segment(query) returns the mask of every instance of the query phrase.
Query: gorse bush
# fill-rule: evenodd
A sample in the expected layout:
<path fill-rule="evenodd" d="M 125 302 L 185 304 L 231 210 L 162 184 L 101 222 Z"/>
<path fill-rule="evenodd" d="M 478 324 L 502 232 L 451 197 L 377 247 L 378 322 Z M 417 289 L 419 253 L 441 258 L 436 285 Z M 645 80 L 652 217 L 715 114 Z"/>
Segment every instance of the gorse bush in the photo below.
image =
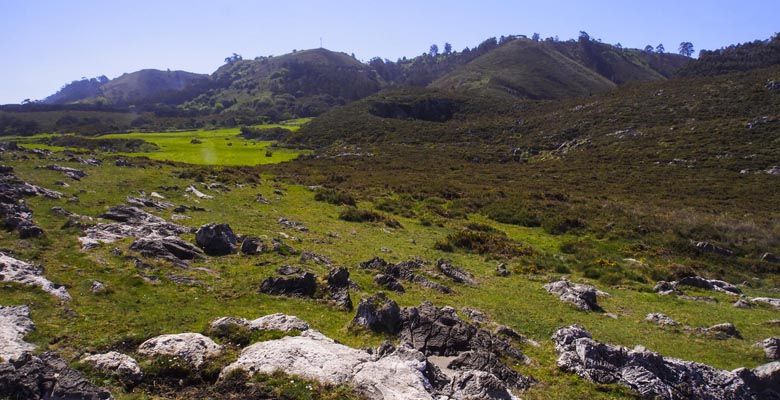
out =
<path fill-rule="evenodd" d="M 531 254 L 532 250 L 528 247 L 514 241 L 509 238 L 503 233 L 487 225 L 477 224 L 469 224 L 467 227 L 453 234 L 448 235 L 446 240 L 435 243 L 435 248 L 439 250 L 451 252 L 460 249 L 465 251 L 482 255 L 487 255 L 505 257 L 514 257 Z"/>

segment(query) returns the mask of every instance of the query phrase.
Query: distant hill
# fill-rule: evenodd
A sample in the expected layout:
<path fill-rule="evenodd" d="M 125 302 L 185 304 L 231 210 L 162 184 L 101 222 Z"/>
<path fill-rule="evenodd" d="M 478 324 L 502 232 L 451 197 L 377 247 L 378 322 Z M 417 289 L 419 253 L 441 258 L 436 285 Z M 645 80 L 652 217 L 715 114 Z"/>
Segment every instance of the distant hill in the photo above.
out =
<path fill-rule="evenodd" d="M 678 71 L 679 76 L 709 76 L 746 71 L 780 65 L 780 33 L 767 40 L 761 40 L 735 45 L 712 51 L 701 51 L 698 59 Z"/>
<path fill-rule="evenodd" d="M 42 101 L 46 104 L 99 103 L 114 105 L 128 105 L 159 101 L 167 94 L 180 91 L 189 86 L 207 79 L 207 75 L 181 71 L 164 71 L 152 69 L 147 69 L 125 74 L 109 81 L 105 76 L 98 78 L 75 81 L 65 86 L 60 91 Z"/>
<path fill-rule="evenodd" d="M 689 58 L 668 54 L 647 54 L 638 50 L 617 48 L 613 46 L 592 41 L 568 42 L 539 42 L 526 39 L 515 39 L 485 54 L 433 82 L 431 86 L 435 88 L 473 92 L 485 92 L 534 99 L 556 99 L 593 94 L 610 90 L 618 84 L 635 81 L 647 81 L 664 79 L 680 66 L 688 62 Z"/>

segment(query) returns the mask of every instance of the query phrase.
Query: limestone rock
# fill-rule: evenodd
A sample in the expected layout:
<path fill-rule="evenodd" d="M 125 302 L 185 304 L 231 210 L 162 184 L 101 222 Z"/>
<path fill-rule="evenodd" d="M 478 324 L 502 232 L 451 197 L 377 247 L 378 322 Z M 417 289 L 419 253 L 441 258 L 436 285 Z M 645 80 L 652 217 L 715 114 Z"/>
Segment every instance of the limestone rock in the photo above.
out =
<path fill-rule="evenodd" d="M 249 326 L 251 329 L 262 330 L 293 331 L 294 330 L 303 331 L 309 330 L 309 324 L 297 317 L 279 313 L 275 313 L 258 318 L 249 322 Z"/>
<path fill-rule="evenodd" d="M 677 326 L 680 324 L 670 317 L 664 314 L 660 313 L 651 313 L 646 316 L 645 321 L 647 321 L 660 326 Z"/>
<path fill-rule="evenodd" d="M 42 268 L 34 265 L 14 258 L 4 253 L 0 252 L 0 281 L 21 283 L 20 284 L 39 287 L 44 291 L 53 295 L 62 301 L 68 301 L 72 298 L 65 287 L 53 283 L 44 277 Z"/>
<path fill-rule="evenodd" d="M 18 359 L 24 354 L 34 350 L 35 346 L 24 341 L 24 337 L 35 329 L 35 325 L 30 318 L 30 309 L 26 306 L 0 306 L 0 361 L 12 361 Z"/>
<path fill-rule="evenodd" d="M 168 222 L 163 218 L 156 216 L 136 207 L 121 205 L 112 208 L 107 212 L 99 216 L 115 222 L 97 224 L 84 230 L 84 235 L 78 239 L 84 249 L 91 249 L 102 243 L 111 243 L 128 237 L 152 239 L 179 235 L 191 231 L 186 227 Z"/>
<path fill-rule="evenodd" d="M 201 259 L 205 257 L 200 249 L 188 242 L 183 240 L 176 236 L 167 236 L 165 237 L 149 237 L 136 239 L 131 245 L 130 249 L 141 253 L 144 257 L 167 260 L 174 264 L 181 266 L 187 266 L 187 261 Z"/>
<path fill-rule="evenodd" d="M 469 272 L 463 270 L 453 265 L 452 262 L 443 259 L 439 259 L 436 264 L 437 269 L 443 274 L 451 279 L 457 283 L 461 283 L 471 285 L 476 285 L 477 283 Z"/>
<path fill-rule="evenodd" d="M 295 275 L 280 277 L 270 277 L 266 279 L 261 283 L 260 292 L 265 294 L 295 296 L 312 297 L 315 293 L 317 288 L 316 277 L 313 273 L 305 272 L 299 275 Z"/>
<path fill-rule="evenodd" d="M 237 238 L 228 224 L 218 224 L 212 223 L 201 226 L 196 233 L 196 243 L 206 254 L 214 256 L 220 256 L 230 254 L 235 251 L 237 244 Z"/>
<path fill-rule="evenodd" d="M 393 334 L 398 332 L 401 327 L 400 312 L 400 308 L 396 302 L 386 297 L 384 293 L 380 292 L 368 298 L 361 299 L 357 309 L 356 315 L 352 322 L 355 325 L 364 327 L 377 332 L 383 332 Z"/>
<path fill-rule="evenodd" d="M 780 360 L 780 338 L 776 337 L 771 337 L 764 340 L 758 343 L 763 349 L 768 360 Z"/>
<path fill-rule="evenodd" d="M 96 354 L 84 357 L 82 361 L 97 370 L 105 374 L 113 376 L 126 383 L 135 383 L 140 382 L 143 377 L 142 372 L 136 360 L 126 355 L 113 351 L 102 354 Z"/>
<path fill-rule="evenodd" d="M 52 352 L 47 352 L 37 356 L 25 354 L 19 359 L 11 363 L 0 363 L 0 398 L 35 400 L 72 400 L 107 400 L 112 398 L 111 394 L 105 389 L 97 387 L 89 381 L 79 372 L 70 368 L 64 360 Z"/>
<path fill-rule="evenodd" d="M 222 351 L 222 346 L 218 345 L 211 339 L 199 333 L 181 333 L 179 334 L 171 334 L 161 335 L 150 339 L 142 343 L 138 349 L 138 354 L 145 356 L 154 358 L 164 356 L 172 357 L 194 368 L 199 368 L 206 360 L 219 356 Z"/>
<path fill-rule="evenodd" d="M 589 285 L 579 284 L 575 284 L 567 280 L 561 280 L 544 285 L 544 289 L 551 293 L 556 295 L 563 301 L 571 304 L 583 311 L 592 311 L 601 309 L 597 302 L 598 290 L 594 287 Z"/>

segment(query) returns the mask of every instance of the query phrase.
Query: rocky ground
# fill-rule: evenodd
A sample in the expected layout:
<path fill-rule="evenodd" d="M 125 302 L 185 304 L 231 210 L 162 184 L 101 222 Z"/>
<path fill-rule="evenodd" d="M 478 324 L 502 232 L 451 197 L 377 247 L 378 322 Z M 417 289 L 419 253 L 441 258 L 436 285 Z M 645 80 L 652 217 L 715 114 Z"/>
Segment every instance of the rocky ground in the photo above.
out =
<path fill-rule="evenodd" d="M 535 228 L 514 228 L 475 216 L 437 226 L 399 215 L 360 223 L 344 217 L 344 207 L 314 200 L 316 189 L 276 182 L 272 176 L 236 169 L 195 171 L 185 166 L 92 154 L 72 155 L 4 147 L 0 157 L 0 209 L 6 230 L 0 236 L 0 398 L 53 399 L 241 398 L 488 399 L 547 398 L 780 399 L 780 296 L 774 287 L 728 282 L 688 273 L 674 281 L 647 282 L 641 285 L 609 285 L 566 273 L 535 273 L 524 268 L 519 254 L 564 258 L 558 250 L 564 239 Z M 519 244 L 500 257 L 444 249 L 439 244 L 464 228 L 477 232 L 505 231 L 505 240 Z M 719 249 L 697 242 L 696 247 L 718 254 Z"/>

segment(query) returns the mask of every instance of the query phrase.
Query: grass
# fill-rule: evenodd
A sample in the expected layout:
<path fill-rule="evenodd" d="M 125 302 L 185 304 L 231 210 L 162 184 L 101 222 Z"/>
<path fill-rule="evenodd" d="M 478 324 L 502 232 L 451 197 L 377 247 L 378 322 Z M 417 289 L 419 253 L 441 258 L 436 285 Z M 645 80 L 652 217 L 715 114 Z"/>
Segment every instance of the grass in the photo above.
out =
<path fill-rule="evenodd" d="M 418 256 L 430 261 L 445 257 L 477 276 L 478 287 L 454 285 L 455 293 L 448 296 L 410 284 L 406 293 L 389 295 L 405 307 L 429 300 L 439 305 L 478 307 L 497 322 L 509 325 L 543 344 L 540 348 L 523 348 L 535 361 L 519 370 L 538 378 L 540 385 L 523 396 L 529 398 L 625 397 L 628 392 L 618 387 L 599 388 L 554 368 L 555 355 L 549 337 L 558 327 L 579 322 L 589 329 L 597 340 L 629 346 L 641 344 L 664 355 L 711 364 L 719 368 L 751 367 L 764 363 L 762 352 L 752 344 L 777 332 L 764 322 L 776 318 L 777 312 L 763 307 L 747 310 L 732 308 L 730 296 L 713 293 L 695 293 L 718 298 L 715 304 L 696 302 L 650 293 L 651 283 L 613 286 L 584 278 L 577 272 L 580 261 L 560 249 L 567 243 L 584 240 L 595 257 L 618 260 L 631 255 L 624 240 L 615 242 L 584 233 L 549 234 L 541 227 L 527 227 L 496 222 L 478 214 L 466 214 L 474 229 L 503 231 L 509 239 L 532 247 L 535 254 L 508 259 L 513 274 L 505 278 L 494 276 L 497 259 L 465 252 L 442 252 L 435 245 L 469 224 L 461 219 L 442 219 L 440 224 L 422 224 L 417 217 L 394 216 L 404 229 L 387 229 L 384 224 L 347 222 L 339 218 L 345 207 L 315 200 L 316 192 L 302 186 L 282 183 L 267 175 L 256 176 L 260 184 L 228 185 L 228 191 L 206 191 L 215 198 L 197 200 L 186 196 L 183 189 L 194 182 L 180 176 L 190 167 L 153 164 L 145 168 L 120 168 L 107 161 L 101 168 L 66 162 L 62 164 L 84 169 L 89 175 L 65 189 L 66 197 L 78 196 L 78 203 L 30 197 L 35 219 L 48 234 L 42 239 L 20 240 L 10 232 L 0 232 L 0 247 L 13 249 L 22 258 L 43 264 L 49 279 L 67 285 L 74 301 L 60 307 L 51 296 L 36 289 L 8 284 L 0 286 L 2 304 L 30 304 L 37 330 L 27 337 L 41 349 L 55 349 L 71 360 L 85 352 L 115 348 L 123 342 L 137 343 L 156 334 L 190 331 L 203 332 L 210 320 L 222 316 L 253 318 L 278 311 L 299 316 L 319 330 L 345 344 L 358 347 L 378 345 L 384 337 L 348 330 L 352 315 L 315 300 L 280 298 L 257 293 L 259 284 L 282 264 L 300 264 L 299 257 L 268 254 L 252 257 L 233 255 L 194 262 L 193 267 L 205 267 L 213 272 L 179 268 L 149 260 L 154 269 L 139 272 L 130 260 L 110 254 L 114 246 L 129 254 L 129 240 L 85 252 L 78 249 L 77 232 L 60 229 L 66 219 L 49 213 L 52 206 L 61 206 L 75 213 L 94 216 L 140 191 L 158 191 L 173 203 L 203 206 L 207 212 L 189 212 L 182 223 L 195 227 L 208 222 L 228 222 L 237 234 L 277 238 L 282 231 L 293 237 L 284 240 L 296 249 L 317 252 L 350 269 L 351 277 L 361 288 L 351 293 L 354 302 L 379 290 L 370 273 L 356 268 L 357 264 L 378 255 L 394 263 Z M 533 270 L 526 267 L 542 255 L 570 269 L 575 279 L 593 283 L 613 296 L 600 300 L 605 310 L 618 316 L 615 320 L 601 313 L 583 313 L 565 305 L 540 287 L 558 274 L 550 266 Z M 645 314 L 659 311 L 694 327 L 732 321 L 742 333 L 745 339 L 719 341 L 659 328 L 643 321 Z M 58 172 L 34 168 L 36 163 L 4 157 L 22 178 L 49 188 L 63 178 Z M 306 224 L 310 232 L 287 231 L 276 222 L 281 216 Z M 200 286 L 177 285 L 167 278 L 171 275 L 190 276 L 204 283 Z M 216 178 L 248 180 L 232 168 L 213 169 Z M 119 399 L 155 398 L 154 394 L 138 388 L 133 394 L 116 390 Z M 92 280 L 104 281 L 110 292 L 99 296 L 89 293 Z M 310 262 L 302 266 L 324 277 L 328 269 Z M 746 288 L 749 295 L 771 294 L 765 290 Z M 159 283 L 144 281 L 142 274 L 160 277 Z M 270 205 L 255 202 L 258 193 L 270 200 Z M 358 202 L 360 209 L 371 209 L 371 203 Z M 169 219 L 170 210 L 159 213 Z M 424 209 L 419 201 L 413 208 Z"/>

